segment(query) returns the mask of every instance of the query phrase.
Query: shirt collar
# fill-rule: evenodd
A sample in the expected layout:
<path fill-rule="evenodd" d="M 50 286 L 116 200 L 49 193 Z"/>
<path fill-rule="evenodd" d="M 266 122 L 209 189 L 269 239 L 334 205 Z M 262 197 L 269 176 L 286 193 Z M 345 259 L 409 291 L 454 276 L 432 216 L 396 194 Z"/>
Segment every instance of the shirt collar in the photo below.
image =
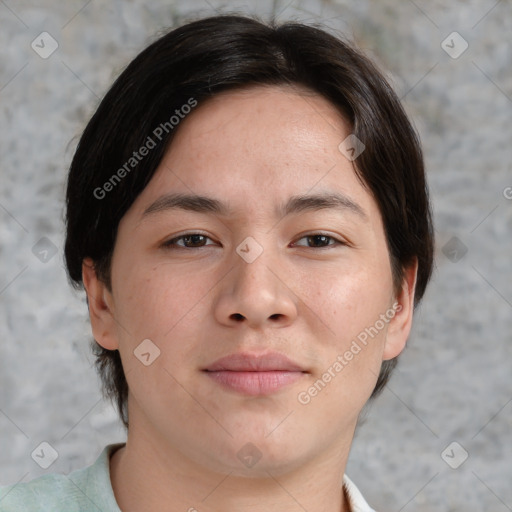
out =
<path fill-rule="evenodd" d="M 344 475 L 343 480 L 343 487 L 345 491 L 349 501 L 349 508 L 350 512 L 375 512 L 375 510 L 370 507 L 355 484 L 350 480 L 348 476 Z"/>

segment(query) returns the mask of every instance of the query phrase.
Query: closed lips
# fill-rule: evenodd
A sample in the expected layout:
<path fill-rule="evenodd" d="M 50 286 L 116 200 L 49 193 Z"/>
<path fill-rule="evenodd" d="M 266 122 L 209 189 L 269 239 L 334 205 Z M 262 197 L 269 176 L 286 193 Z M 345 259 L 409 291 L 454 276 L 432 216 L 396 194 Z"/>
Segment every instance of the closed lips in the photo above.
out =
<path fill-rule="evenodd" d="M 203 370 L 212 372 L 221 371 L 248 372 L 290 371 L 291 372 L 306 372 L 302 367 L 295 363 L 287 357 L 278 353 L 269 353 L 262 355 L 256 355 L 244 353 L 235 353 L 219 359 Z"/>

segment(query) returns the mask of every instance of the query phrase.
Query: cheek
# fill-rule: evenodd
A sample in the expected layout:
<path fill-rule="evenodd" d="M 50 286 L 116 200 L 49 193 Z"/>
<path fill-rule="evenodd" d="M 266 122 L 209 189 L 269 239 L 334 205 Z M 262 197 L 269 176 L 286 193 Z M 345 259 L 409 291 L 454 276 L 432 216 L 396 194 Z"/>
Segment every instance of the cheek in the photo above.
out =
<path fill-rule="evenodd" d="M 363 271 L 357 272 L 332 275 L 326 286 L 319 286 L 317 280 L 311 280 L 310 287 L 317 287 L 310 297 L 311 303 L 306 303 L 322 320 L 316 322 L 316 327 L 322 328 L 322 333 L 315 338 L 316 347 L 321 355 L 308 386 L 300 390 L 302 394 L 297 396 L 298 403 L 308 405 L 303 409 L 318 417 L 330 418 L 332 432 L 339 431 L 355 420 L 357 415 L 370 396 L 375 386 L 381 365 L 387 326 L 380 318 L 390 308 L 391 280 L 387 289 L 384 285 L 385 275 L 379 281 L 376 274 Z"/>
<path fill-rule="evenodd" d="M 125 337 L 129 333 L 129 345 L 137 344 L 143 339 L 147 338 L 152 339 L 159 345 L 164 345 L 171 336 L 187 325 L 198 325 L 195 319 L 200 309 L 201 301 L 214 285 L 214 278 L 206 273 L 196 272 L 185 275 L 177 269 L 170 269 L 168 265 L 164 263 L 145 265 L 141 263 L 134 266 L 134 270 L 127 274 L 127 278 L 119 281 L 117 288 L 120 308 L 116 308 L 117 320 L 125 329 L 120 330 L 121 336 Z"/>
<path fill-rule="evenodd" d="M 150 265 L 137 264 L 125 280 L 118 284 L 121 309 L 117 312 L 119 316 L 118 323 L 119 348 L 125 373 L 131 392 L 138 404 L 144 403 L 164 418 L 166 413 L 158 411 L 162 395 L 154 393 L 154 389 L 166 389 L 166 398 L 174 403 L 186 402 L 191 399 L 178 383 L 186 380 L 190 365 L 194 360 L 194 350 L 204 324 L 206 298 L 209 290 L 215 285 L 215 279 L 204 272 L 185 273 L 170 268 L 168 263 L 154 263 Z M 150 356 L 147 367 L 141 356 L 149 352 Z"/>
<path fill-rule="evenodd" d="M 337 349 L 342 349 L 346 343 L 354 338 L 363 330 L 373 325 L 382 313 L 385 313 L 389 305 L 392 292 L 392 284 L 390 270 L 384 265 L 378 263 L 371 265 L 362 261 L 356 261 L 334 267 L 321 269 L 303 274 L 299 280 L 298 296 L 302 299 L 307 308 L 319 322 L 325 326 L 330 339 Z"/>

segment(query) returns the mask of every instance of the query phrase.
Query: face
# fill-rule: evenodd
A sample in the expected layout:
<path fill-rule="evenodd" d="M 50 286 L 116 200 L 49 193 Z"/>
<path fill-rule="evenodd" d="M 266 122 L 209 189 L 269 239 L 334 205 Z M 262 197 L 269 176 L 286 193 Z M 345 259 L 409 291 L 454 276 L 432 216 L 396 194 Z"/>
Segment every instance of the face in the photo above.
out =
<path fill-rule="evenodd" d="M 312 93 L 284 87 L 256 87 L 222 94 L 197 107 L 181 124 L 170 147 L 154 176 L 120 222 L 112 263 L 112 290 L 111 294 L 84 265 L 84 281 L 90 297 L 95 296 L 91 318 L 95 339 L 106 348 L 119 349 L 130 391 L 129 406 L 130 431 L 187 461 L 213 470 L 232 471 L 240 475 L 277 474 L 321 457 L 332 458 L 348 451 L 359 413 L 374 388 L 382 361 L 396 356 L 403 348 L 410 328 L 415 270 L 408 273 L 403 292 L 395 297 L 383 223 L 376 202 L 357 179 L 352 164 L 337 147 L 351 133 L 347 124 L 329 101 Z M 173 194 L 203 196 L 211 200 L 178 201 Z M 220 358 L 243 354 L 229 361 L 215 365 Z M 249 461 L 261 457 L 252 468 Z"/>

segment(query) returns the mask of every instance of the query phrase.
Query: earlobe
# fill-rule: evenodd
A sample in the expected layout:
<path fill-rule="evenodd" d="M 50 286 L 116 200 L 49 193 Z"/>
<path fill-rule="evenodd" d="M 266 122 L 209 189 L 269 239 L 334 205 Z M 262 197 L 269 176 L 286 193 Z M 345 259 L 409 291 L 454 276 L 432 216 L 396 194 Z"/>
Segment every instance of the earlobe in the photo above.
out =
<path fill-rule="evenodd" d="M 114 314 L 112 310 L 113 303 L 111 294 L 104 283 L 98 278 L 93 262 L 91 258 L 84 258 L 82 265 L 82 278 L 87 295 L 90 319 L 93 335 L 96 342 L 106 349 L 110 350 L 114 350 L 118 348 L 117 333 L 115 323 Z"/>
<path fill-rule="evenodd" d="M 411 265 L 404 270 L 404 278 L 401 293 L 397 298 L 393 306 L 395 314 L 389 323 L 388 327 L 383 355 L 383 360 L 388 360 L 397 357 L 405 347 L 412 325 L 413 314 L 414 310 L 414 301 L 418 264 L 417 259 Z"/>

